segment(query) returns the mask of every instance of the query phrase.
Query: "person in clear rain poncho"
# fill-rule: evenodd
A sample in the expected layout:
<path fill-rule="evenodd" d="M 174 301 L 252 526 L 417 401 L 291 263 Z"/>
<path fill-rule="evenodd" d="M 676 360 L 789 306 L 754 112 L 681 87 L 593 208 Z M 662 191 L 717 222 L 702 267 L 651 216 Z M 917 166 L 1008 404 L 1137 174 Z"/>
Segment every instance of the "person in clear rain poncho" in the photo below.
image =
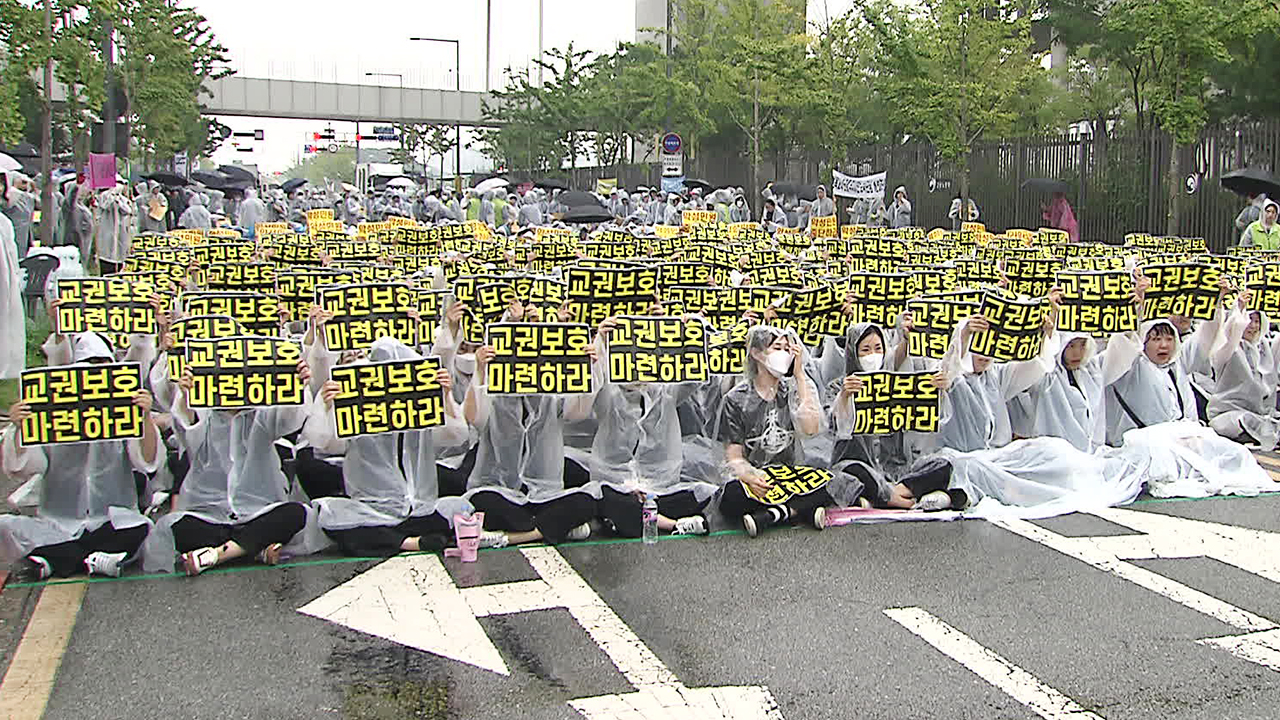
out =
<path fill-rule="evenodd" d="M 241 228 L 243 234 L 246 239 L 254 239 L 257 224 L 267 221 L 268 215 L 266 206 L 257 196 L 254 188 L 249 188 L 244 191 L 244 199 L 239 206 L 236 221 L 237 226 Z"/>
<path fill-rule="evenodd" d="M 857 323 L 849 327 L 845 341 L 845 375 L 831 382 L 826 391 L 828 412 L 836 440 L 831 462 L 836 475 L 831 484 L 832 495 L 840 504 L 930 510 L 964 507 L 966 500 L 963 494 L 946 492 L 952 467 L 944 460 L 927 457 L 931 438 L 902 432 L 885 435 L 855 435 L 856 406 L 855 397 L 863 389 L 863 381 L 856 373 L 907 370 L 907 343 L 905 337 L 895 346 L 888 346 L 883 329 L 872 323 Z M 948 381 L 944 373 L 937 373 L 932 380 L 941 391 L 947 389 Z M 909 317 L 904 322 L 909 333 L 912 321 Z"/>
<path fill-rule="evenodd" d="M 162 519 L 148 539 L 144 570 L 151 572 L 171 570 L 176 549 L 188 575 L 197 575 L 217 565 L 249 556 L 267 564 L 277 564 L 283 554 L 306 554 L 319 549 L 325 544 L 302 502 L 291 501 L 291 485 L 284 476 L 274 441 L 303 427 L 309 390 L 303 405 L 232 410 L 191 409 L 186 398 L 194 383 L 189 369 L 182 376 L 172 410 L 173 419 L 181 428 L 180 437 L 191 465 L 170 514 Z M 297 370 L 304 385 L 310 381 L 310 368 L 302 360 Z"/>
<path fill-rule="evenodd" d="M 166 217 L 169 207 L 169 203 L 163 192 L 162 188 L 158 183 L 152 182 L 146 195 L 140 197 L 138 201 L 143 206 L 140 215 L 140 231 L 145 232 L 163 233 L 167 230 Z"/>
<path fill-rule="evenodd" d="M 824 185 L 817 185 L 817 198 L 808 205 L 811 217 L 826 217 L 835 215 L 835 205 L 832 199 L 827 196 L 826 189 Z"/>
<path fill-rule="evenodd" d="M 1180 362 L 1180 337 L 1174 325 L 1166 319 L 1144 321 L 1139 328 L 1138 339 L 1142 349 L 1125 372 L 1107 387 L 1106 411 L 1108 445 L 1121 446 L 1126 431 L 1178 420 L 1197 420 L 1196 401 L 1186 372 Z"/>
<path fill-rule="evenodd" d="M 178 223 L 179 227 L 189 229 L 208 229 L 212 227 L 212 217 L 208 209 L 204 207 L 202 196 L 198 193 L 192 195 L 188 202 L 188 206 L 179 219 Z"/>
<path fill-rule="evenodd" d="M 542 540 L 554 544 L 570 540 L 583 540 L 590 536 L 590 520 L 594 517 L 600 489 L 591 483 L 578 487 L 566 486 L 563 424 L 567 416 L 579 418 L 587 416 L 588 396 L 527 395 L 523 396 L 490 396 L 485 381 L 487 364 L 494 356 L 493 347 L 483 346 L 476 353 L 475 379 L 469 388 L 464 405 L 465 419 L 479 431 L 477 456 L 465 497 L 479 511 L 485 512 L 484 523 L 487 531 L 481 539 L 482 546 L 496 547 Z M 538 321 L 540 313 L 531 307 L 509 321 Z M 594 346 L 588 346 L 589 353 L 594 357 Z"/>
<path fill-rule="evenodd" d="M 595 349 L 600 360 L 593 365 L 593 386 L 595 390 L 591 410 L 598 424 L 589 453 L 590 475 L 593 482 L 601 485 L 600 514 L 620 536 L 640 537 L 642 533 L 642 499 L 649 494 L 655 495 L 658 512 L 657 524 L 660 531 L 700 535 L 708 533 L 708 525 L 702 511 L 718 487 L 695 477 L 694 465 L 707 466 L 709 462 L 686 462 L 686 453 L 700 451 L 700 447 L 686 448 L 682 440 L 677 407 L 699 390 L 699 384 L 613 383 L 608 380 L 608 349 L 606 340 L 617 325 L 611 318 L 600 325 Z"/>
<path fill-rule="evenodd" d="M 746 222 L 750 222 L 752 218 L 750 209 L 747 205 L 745 197 L 740 194 L 733 199 L 733 203 L 729 210 L 729 221 L 733 223 Z"/>
<path fill-rule="evenodd" d="M 22 557 L 19 573 L 28 579 L 44 579 L 53 575 L 64 577 L 83 572 L 117 577 L 126 558 L 135 555 L 147 536 L 151 525 L 140 513 L 134 472 L 155 473 L 161 460 L 159 434 L 150 412 L 152 400 L 149 392 L 140 388 L 132 400 L 143 412 L 143 437 L 139 440 L 113 440 L 24 448 L 17 439 L 17 427 L 31 413 L 28 403 L 18 402 L 10 410 L 11 423 L 0 445 L 5 473 L 23 481 L 40 474 L 38 516 L 0 515 L 0 537 L 10 560 Z M 73 360 L 75 364 L 98 364 L 115 362 L 109 343 L 96 333 L 82 333 L 50 355 L 51 360 Z"/>
<path fill-rule="evenodd" d="M 13 227 L 8 218 L 0 213 L 0 378 L 17 378 L 25 367 L 25 338 L 26 316 L 21 295 L 22 283 L 22 273 L 16 248 Z M 4 191 L 4 176 L 0 173 L 0 196 Z"/>
<path fill-rule="evenodd" d="M 33 219 L 37 203 L 37 196 L 29 191 L 29 179 L 23 174 L 16 172 L 0 172 L 0 180 L 3 184 L 0 189 L 0 213 L 6 216 L 12 224 L 13 233 L 19 259 L 24 258 L 28 252 L 32 238 Z"/>
<path fill-rule="evenodd" d="M 834 502 L 826 487 L 805 494 L 788 497 L 783 504 L 767 504 L 759 500 L 773 488 L 762 468 L 773 465 L 794 466 L 798 453 L 798 436 L 815 436 L 823 430 L 821 402 L 815 385 L 803 370 L 806 360 L 806 349 L 794 332 L 767 326 L 757 326 L 750 329 L 747 339 L 747 355 L 743 378 L 724 398 L 718 419 L 717 439 L 724 443 L 727 466 L 732 478 L 724 487 L 720 508 L 726 518 L 739 521 L 746 532 L 753 537 L 769 526 L 789 521 L 805 521 L 819 530 L 825 528 L 825 506 Z"/>
<path fill-rule="evenodd" d="M 888 207 L 882 209 L 882 218 L 890 228 L 901 228 L 911 226 L 912 205 L 907 196 L 905 186 L 898 186 L 894 192 L 894 200 Z"/>
<path fill-rule="evenodd" d="M 467 428 L 451 392 L 452 386 L 448 370 L 440 369 L 438 378 L 445 391 L 445 425 L 436 428 L 337 439 L 334 423 L 333 400 L 341 389 L 337 382 L 326 380 L 321 393 L 313 402 L 302 436 L 314 447 L 329 453 L 343 455 L 344 486 L 348 497 L 328 497 L 315 500 L 319 524 L 345 554 L 356 556 L 393 555 L 402 551 L 439 550 L 447 546 L 454 513 L 469 513 L 472 507 L 460 498 L 440 497 L 436 472 L 436 447 L 454 445 L 466 440 Z M 383 337 L 374 342 L 368 353 L 368 362 L 418 359 L 422 356 L 395 339 Z"/>
<path fill-rule="evenodd" d="M 135 203 L 129 198 L 127 187 L 122 185 L 100 192 L 96 199 L 97 223 L 95 246 L 96 254 L 102 274 L 112 274 L 120 268 L 128 257 L 132 238 L 132 218 L 136 211 Z"/>
<path fill-rule="evenodd" d="M 1276 409 L 1276 391 L 1280 376 L 1280 334 L 1269 333 L 1270 323 L 1268 316 L 1261 311 L 1244 309 L 1250 294 L 1247 290 L 1241 294 L 1236 311 L 1227 319 L 1219 342 L 1211 353 L 1211 361 L 1217 380 L 1216 391 L 1208 400 L 1209 425 L 1220 435 L 1240 442 L 1259 444 L 1263 450 L 1273 450 L 1280 439 L 1280 423 Z"/>

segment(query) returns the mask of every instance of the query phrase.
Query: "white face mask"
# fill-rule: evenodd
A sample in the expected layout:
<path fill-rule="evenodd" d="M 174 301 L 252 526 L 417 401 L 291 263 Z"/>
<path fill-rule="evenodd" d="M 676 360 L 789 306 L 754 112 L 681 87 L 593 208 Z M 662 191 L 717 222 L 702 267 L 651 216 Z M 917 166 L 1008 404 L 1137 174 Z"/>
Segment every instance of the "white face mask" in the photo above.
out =
<path fill-rule="evenodd" d="M 877 353 L 860 356 L 859 363 L 863 371 L 872 372 L 878 371 L 883 367 L 884 353 Z"/>
<path fill-rule="evenodd" d="M 474 353 L 459 354 L 454 357 L 454 366 L 457 371 L 464 375 L 470 375 L 474 374 L 476 367 L 476 357 Z"/>
<path fill-rule="evenodd" d="M 780 378 L 786 374 L 791 367 L 794 358 L 790 352 L 783 350 L 770 351 L 766 356 L 766 367 L 774 376 Z"/>

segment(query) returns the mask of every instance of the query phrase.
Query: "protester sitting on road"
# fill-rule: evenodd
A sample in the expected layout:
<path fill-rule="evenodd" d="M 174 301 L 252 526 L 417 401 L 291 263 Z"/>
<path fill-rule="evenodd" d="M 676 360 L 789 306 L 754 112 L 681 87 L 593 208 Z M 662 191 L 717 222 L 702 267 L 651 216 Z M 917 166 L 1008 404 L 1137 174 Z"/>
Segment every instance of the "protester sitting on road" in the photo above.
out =
<path fill-rule="evenodd" d="M 1177 420 L 1198 421 L 1196 401 L 1187 375 L 1180 361 L 1180 340 L 1178 331 L 1171 322 L 1165 319 L 1145 321 L 1139 328 L 1138 337 L 1142 350 L 1125 373 L 1107 387 L 1107 443 L 1114 446 L 1120 446 L 1127 431 Z M 1216 323 L 1209 327 L 1203 326 L 1196 332 L 1207 332 L 1216 337 Z"/>
<path fill-rule="evenodd" d="M 566 414 L 583 417 L 586 410 L 569 411 L 566 404 L 583 402 L 582 396 L 563 397 L 548 395 L 490 397 L 485 381 L 487 364 L 494 356 L 494 348 L 485 345 L 476 352 L 476 380 L 471 383 L 464 405 L 465 418 L 479 433 L 478 452 L 465 497 L 479 511 L 484 512 L 485 533 L 480 540 L 483 547 L 496 547 L 540 541 L 556 544 L 569 540 L 583 540 L 590 536 L 590 519 L 595 516 L 598 489 L 590 484 L 571 487 L 565 473 L 563 424 Z M 539 322 L 541 314 L 537 307 L 524 307 L 515 300 L 503 320 L 517 322 Z M 594 356 L 594 345 L 588 351 Z"/>
<path fill-rule="evenodd" d="M 775 233 L 778 229 L 787 227 L 787 219 L 785 214 L 778 208 L 775 200 L 772 197 L 765 200 L 764 209 L 762 216 L 761 223 L 766 233 Z"/>
<path fill-rule="evenodd" d="M 1236 310 L 1227 320 L 1223 328 L 1221 340 L 1211 354 L 1211 360 L 1217 382 L 1217 392 L 1209 398 L 1207 411 L 1210 425 L 1219 435 L 1244 443 L 1258 444 L 1264 450 L 1273 450 L 1280 439 L 1280 423 L 1276 410 L 1276 391 L 1280 376 L 1280 334 L 1265 338 L 1263 330 L 1270 327 L 1269 317 L 1264 312 L 1246 309 L 1251 292 L 1246 290 L 1240 294 Z"/>
<path fill-rule="evenodd" d="M 143 413 L 143 438 L 49 445 L 44 447 L 23 447 L 18 438 L 18 428 L 31 413 L 31 405 L 20 400 L 10 408 L 10 423 L 0 444 L 5 474 L 27 482 L 39 474 L 39 503 L 36 517 L 0 514 L 0 534 L 6 546 L 24 557 L 16 571 L 25 580 L 42 580 L 51 576 L 66 577 L 83 572 L 118 577 L 127 559 L 136 555 L 152 525 L 141 515 L 134 471 L 149 474 L 157 471 L 161 459 L 159 433 L 151 413 L 152 399 L 150 392 L 140 389 L 131 400 Z M 71 360 L 76 364 L 112 363 L 115 359 L 108 342 L 95 332 L 77 334 L 69 349 L 71 357 L 57 358 L 51 353 L 50 361 Z"/>
<path fill-rule="evenodd" d="M 856 412 L 855 396 L 864 388 L 858 373 L 899 370 L 907 359 L 907 343 L 905 339 L 895 347 L 887 346 L 884 332 L 879 326 L 869 323 L 857 323 L 849 326 L 845 342 L 846 374 L 832 382 L 827 389 L 827 411 L 836 441 L 831 463 L 835 476 L 831 482 L 831 495 L 842 504 L 896 508 L 932 510 L 964 505 L 964 496 L 953 497 L 946 492 L 951 467 L 945 460 L 925 458 L 930 442 L 921 443 L 916 434 L 899 432 L 887 435 L 854 435 Z M 947 384 L 946 375 L 939 373 L 933 377 L 934 385 L 945 391 Z"/>
<path fill-rule="evenodd" d="M 782 504 L 767 504 L 761 500 L 773 487 L 762 468 L 772 465 L 792 466 L 796 464 L 798 435 L 813 436 L 823 431 L 821 404 L 815 384 L 803 371 L 806 359 L 806 350 L 794 332 L 761 325 L 750 329 L 747 339 L 747 354 L 743 379 L 725 396 L 718 420 L 718 439 L 724 443 L 728 469 L 733 478 L 725 485 L 720 508 L 726 518 L 738 520 L 749 535 L 754 536 L 771 525 L 799 521 L 810 523 L 820 531 L 825 525 L 825 507 L 834 502 L 826 488 L 789 498 Z"/>
<path fill-rule="evenodd" d="M 448 369 L 440 369 L 436 376 L 445 393 L 445 424 L 432 429 L 365 435 L 344 439 L 337 438 L 332 402 L 342 389 L 336 381 L 326 380 L 318 397 L 312 403 L 302 436 L 312 447 L 343 458 L 342 471 L 346 497 L 328 497 L 314 500 L 319 524 L 345 554 L 355 556 L 393 555 L 403 551 L 438 551 L 449 544 L 453 514 L 470 512 L 471 506 L 460 498 L 440 497 L 436 472 L 436 447 L 454 445 L 466 440 L 467 428 L 451 393 L 452 383 Z M 384 336 L 373 343 L 366 362 L 418 359 L 422 356 L 399 341 Z"/>
<path fill-rule="evenodd" d="M 174 504 L 174 512 L 161 519 L 148 541 L 146 560 L 149 571 L 170 569 L 175 548 L 188 575 L 195 576 L 217 565 L 248 556 L 272 566 L 280 561 L 286 543 L 302 554 L 317 550 L 321 543 L 300 535 L 309 521 L 306 505 L 290 500 L 289 483 L 283 475 L 275 441 L 302 428 L 306 407 L 269 407 L 240 410 L 193 410 L 187 401 L 195 380 L 188 368 L 182 375 L 171 414 L 181 429 L 179 436 L 190 459 L 190 469 Z M 304 385 L 310 381 L 310 367 L 301 360 L 297 372 Z"/>

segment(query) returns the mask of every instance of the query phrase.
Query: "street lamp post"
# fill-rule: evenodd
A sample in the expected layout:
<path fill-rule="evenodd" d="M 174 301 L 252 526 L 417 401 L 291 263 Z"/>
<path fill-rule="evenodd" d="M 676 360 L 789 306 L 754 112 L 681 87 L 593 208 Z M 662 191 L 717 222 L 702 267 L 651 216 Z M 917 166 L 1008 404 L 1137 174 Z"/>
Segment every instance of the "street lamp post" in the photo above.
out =
<path fill-rule="evenodd" d="M 455 47 L 455 90 L 457 97 L 459 117 L 462 109 L 462 100 L 460 84 L 460 42 L 455 39 L 446 39 L 423 37 L 411 37 L 410 41 L 436 42 L 443 43 L 452 43 Z M 461 145 L 460 122 L 455 125 L 455 177 L 461 179 Z"/>

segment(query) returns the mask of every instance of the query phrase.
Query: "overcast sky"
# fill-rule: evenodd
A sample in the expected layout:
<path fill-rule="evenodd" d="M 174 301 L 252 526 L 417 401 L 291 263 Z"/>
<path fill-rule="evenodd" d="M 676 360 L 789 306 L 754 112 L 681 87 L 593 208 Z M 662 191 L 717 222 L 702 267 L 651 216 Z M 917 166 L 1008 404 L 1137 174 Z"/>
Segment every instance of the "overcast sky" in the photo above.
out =
<path fill-rule="evenodd" d="M 409 36 L 423 36 L 460 40 L 462 89 L 481 90 L 484 85 L 486 0 L 376 0 L 372 2 L 325 3 L 312 0 L 181 0 L 207 17 L 219 41 L 228 48 L 235 69 L 242 76 L 337 82 L 371 82 L 396 86 L 397 78 L 365 78 L 365 72 L 400 73 L 409 87 L 454 87 L 454 49 L 451 44 L 408 41 Z M 619 41 L 632 41 L 635 31 L 634 0 L 544 0 L 544 48 L 568 46 L 600 52 L 611 51 Z M 527 67 L 538 52 L 538 0 L 492 0 L 491 83 L 501 87 L 507 66 Z M 281 171 L 292 165 L 312 132 L 323 128 L 324 122 L 273 119 L 221 118 L 236 131 L 265 130 L 266 141 L 250 143 L 253 152 L 238 152 L 227 143 L 214 157 L 219 162 L 257 163 L 264 172 Z M 853 0 L 809 0 L 811 18 L 842 13 Z M 354 124 L 333 123 L 337 132 L 354 133 Z M 479 159 L 464 157 L 464 171 Z"/>

